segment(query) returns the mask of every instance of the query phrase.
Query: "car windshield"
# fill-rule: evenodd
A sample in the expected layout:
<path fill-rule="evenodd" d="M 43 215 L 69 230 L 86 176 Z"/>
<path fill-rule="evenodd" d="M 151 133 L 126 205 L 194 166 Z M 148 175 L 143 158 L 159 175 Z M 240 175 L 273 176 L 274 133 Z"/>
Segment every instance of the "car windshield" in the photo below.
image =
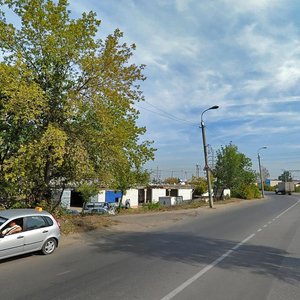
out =
<path fill-rule="evenodd" d="M 8 219 L 4 218 L 0 216 L 0 226 L 5 223 Z"/>

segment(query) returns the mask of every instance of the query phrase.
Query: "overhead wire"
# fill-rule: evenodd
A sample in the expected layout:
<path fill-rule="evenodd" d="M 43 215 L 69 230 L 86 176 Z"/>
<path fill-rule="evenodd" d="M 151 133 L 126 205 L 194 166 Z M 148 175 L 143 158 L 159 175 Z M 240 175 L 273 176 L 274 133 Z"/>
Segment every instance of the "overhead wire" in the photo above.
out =
<path fill-rule="evenodd" d="M 145 103 L 159 111 L 163 113 L 160 113 L 147 108 L 137 105 L 136 106 L 147 111 L 151 112 L 155 114 L 163 117 L 169 119 L 179 122 L 184 123 L 188 123 L 192 126 L 197 126 L 201 127 L 200 124 L 196 123 L 183 119 L 177 117 L 167 112 L 156 106 L 145 100 L 144 101 Z M 222 142 L 225 146 L 227 144 L 223 139 Z M 210 131 L 207 127 L 206 130 Z M 219 140 L 221 139 L 219 138 L 218 138 Z"/>
<path fill-rule="evenodd" d="M 151 106 L 160 112 L 154 111 L 150 109 L 146 108 L 136 104 L 134 105 L 137 107 L 153 113 L 162 117 L 173 120 L 174 121 L 185 123 L 188 123 L 194 126 L 199 124 L 183 119 L 179 118 L 161 109 L 145 100 L 144 102 Z M 160 113 L 161 111 L 163 113 Z"/>

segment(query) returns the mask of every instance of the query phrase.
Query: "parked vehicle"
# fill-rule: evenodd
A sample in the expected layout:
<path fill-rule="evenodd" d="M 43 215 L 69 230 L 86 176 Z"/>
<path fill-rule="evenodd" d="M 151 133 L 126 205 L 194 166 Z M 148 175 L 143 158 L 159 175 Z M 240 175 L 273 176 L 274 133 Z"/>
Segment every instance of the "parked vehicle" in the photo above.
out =
<path fill-rule="evenodd" d="M 109 211 L 107 209 L 103 208 L 97 208 L 93 209 L 88 213 L 93 214 L 109 214 Z"/>
<path fill-rule="evenodd" d="M 115 207 L 108 208 L 102 207 L 98 207 L 100 208 L 96 208 L 92 209 L 85 213 L 88 214 L 107 214 L 114 215 L 116 214 L 116 210 Z"/>
<path fill-rule="evenodd" d="M 91 213 L 91 212 L 93 209 L 104 208 L 105 203 L 103 202 L 88 202 L 84 203 L 83 209 L 83 213 Z"/>
<path fill-rule="evenodd" d="M 84 204 L 83 211 L 85 213 L 91 214 L 92 213 L 105 214 L 105 213 L 113 215 L 117 214 L 116 213 L 116 206 L 113 204 L 112 204 L 105 202 L 88 202 Z"/>
<path fill-rule="evenodd" d="M 292 182 L 279 182 L 278 185 L 279 186 L 275 189 L 275 193 L 278 194 L 278 193 L 283 194 L 287 194 L 291 195 L 295 190 L 295 184 Z"/>
<path fill-rule="evenodd" d="M 74 209 L 66 209 L 65 212 L 66 214 L 71 215 L 79 215 L 80 214 L 78 210 Z"/>
<path fill-rule="evenodd" d="M 36 251 L 41 251 L 45 256 L 53 253 L 57 247 L 60 239 L 60 225 L 50 213 L 36 209 L 9 209 L 0 211 L 0 259 L 2 259 Z M 20 230 L 16 232 L 8 230 L 13 221 Z"/>

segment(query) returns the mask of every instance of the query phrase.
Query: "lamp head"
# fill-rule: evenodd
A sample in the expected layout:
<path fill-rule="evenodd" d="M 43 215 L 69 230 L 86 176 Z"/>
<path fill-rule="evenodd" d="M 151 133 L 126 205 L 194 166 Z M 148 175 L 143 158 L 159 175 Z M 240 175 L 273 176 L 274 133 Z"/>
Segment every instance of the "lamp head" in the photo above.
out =
<path fill-rule="evenodd" d="M 259 151 L 263 149 L 267 149 L 267 146 L 264 146 L 260 148 L 257 150 L 258 155 L 259 155 Z"/>
<path fill-rule="evenodd" d="M 213 106 L 203 111 L 201 115 L 201 123 L 202 121 L 202 117 L 205 112 L 209 110 L 216 109 L 218 109 L 220 107 L 216 105 L 214 106 Z"/>

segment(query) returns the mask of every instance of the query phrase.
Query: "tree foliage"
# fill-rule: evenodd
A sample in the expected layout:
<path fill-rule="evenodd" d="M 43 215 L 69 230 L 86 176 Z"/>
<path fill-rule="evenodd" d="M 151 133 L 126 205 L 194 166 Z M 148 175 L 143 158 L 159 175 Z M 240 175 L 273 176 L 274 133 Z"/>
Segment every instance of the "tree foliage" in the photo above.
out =
<path fill-rule="evenodd" d="M 217 160 L 214 172 L 214 175 L 216 179 L 215 185 L 218 187 L 231 189 L 232 196 L 245 198 L 245 190 L 254 184 L 256 180 L 256 176 L 255 172 L 251 169 L 252 163 L 250 159 L 243 154 L 239 152 L 237 146 L 230 144 L 217 151 Z"/>
<path fill-rule="evenodd" d="M 264 183 L 266 180 L 266 179 L 270 178 L 270 174 L 267 168 L 263 166 L 261 166 L 261 169 L 263 181 Z"/>
<path fill-rule="evenodd" d="M 173 184 L 171 185 L 175 184 L 179 184 L 180 183 L 180 179 L 176 177 L 167 177 L 169 178 L 165 178 L 164 181 L 165 184 Z"/>
<path fill-rule="evenodd" d="M 139 169 L 132 170 L 128 164 L 127 169 L 124 166 L 118 170 L 117 171 L 114 175 L 115 181 L 111 184 L 111 188 L 115 190 L 119 191 L 124 195 L 125 195 L 127 190 L 134 187 L 141 186 L 145 186 L 149 184 L 150 180 L 150 175 L 148 171 Z"/>
<path fill-rule="evenodd" d="M 192 176 L 192 178 L 189 183 L 190 183 L 194 190 L 194 195 L 198 195 L 199 196 L 206 192 L 208 189 L 207 180 L 201 177 Z"/>
<path fill-rule="evenodd" d="M 146 79 L 143 74 L 144 65 L 139 66 L 130 63 L 135 46 L 120 42 L 124 34 L 118 28 L 104 40 L 95 38 L 100 24 L 94 12 L 84 13 L 77 19 L 71 19 L 67 0 L 52 1 L 48 0 L 0 0 L 1 7 L 5 4 L 19 19 L 21 25 L 17 27 L 7 21 L 4 11 L 0 11 L 0 47 L 4 54 L 4 60 L 0 65 L 0 180 L 1 198 L 30 199 L 36 200 L 50 199 L 50 192 L 54 187 L 63 188 L 69 184 L 93 183 L 103 186 L 117 185 L 118 174 L 138 170 L 148 159 L 153 159 L 154 151 L 150 142 L 141 139 L 146 129 L 135 124 L 139 113 L 134 107 L 135 103 L 144 99 L 138 83 Z"/>
<path fill-rule="evenodd" d="M 264 182 L 264 188 L 266 185 L 266 181 L 269 177 L 270 179 L 270 174 L 268 170 L 269 169 L 267 169 L 263 166 L 261 166 L 261 173 L 263 184 Z M 261 188 L 261 181 L 260 174 L 259 171 L 256 175 L 257 181 L 259 184 L 258 183 L 260 190 Z"/>
<path fill-rule="evenodd" d="M 290 171 L 285 171 L 277 178 L 280 180 L 286 182 L 293 181 L 292 175 Z"/>

